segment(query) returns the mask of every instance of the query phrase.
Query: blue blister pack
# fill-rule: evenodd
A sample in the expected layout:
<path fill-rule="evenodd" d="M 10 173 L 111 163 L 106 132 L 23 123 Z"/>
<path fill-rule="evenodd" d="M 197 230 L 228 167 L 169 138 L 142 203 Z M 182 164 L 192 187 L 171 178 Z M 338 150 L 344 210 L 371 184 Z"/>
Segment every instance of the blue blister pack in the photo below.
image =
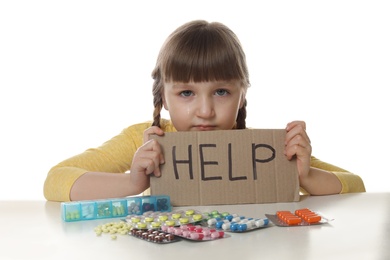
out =
<path fill-rule="evenodd" d="M 170 212 L 171 210 L 170 197 L 166 195 L 158 195 L 154 196 L 139 196 L 113 199 L 91 200 L 82 201 L 64 202 L 61 203 L 61 216 L 64 221 L 69 222 L 107 218 L 124 217 L 132 214 L 141 215 L 146 212 L 153 211 Z"/>

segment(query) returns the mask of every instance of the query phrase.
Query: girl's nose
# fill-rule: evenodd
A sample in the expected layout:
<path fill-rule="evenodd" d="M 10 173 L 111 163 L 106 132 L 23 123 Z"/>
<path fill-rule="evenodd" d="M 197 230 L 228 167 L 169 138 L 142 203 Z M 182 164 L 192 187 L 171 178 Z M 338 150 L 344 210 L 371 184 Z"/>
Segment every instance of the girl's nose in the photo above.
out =
<path fill-rule="evenodd" d="M 203 118 L 210 118 L 214 116 L 215 114 L 213 101 L 208 98 L 203 98 L 199 100 L 197 112 L 197 116 Z"/>

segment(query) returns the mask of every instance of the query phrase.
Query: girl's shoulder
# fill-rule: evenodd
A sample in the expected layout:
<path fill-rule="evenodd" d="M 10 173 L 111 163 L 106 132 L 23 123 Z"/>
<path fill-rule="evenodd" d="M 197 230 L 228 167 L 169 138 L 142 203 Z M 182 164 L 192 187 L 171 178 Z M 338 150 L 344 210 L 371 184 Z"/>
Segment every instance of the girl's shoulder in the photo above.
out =
<path fill-rule="evenodd" d="M 143 132 L 147 129 L 152 126 L 152 121 L 146 121 L 144 122 L 135 124 L 128 127 L 123 132 L 135 134 L 136 133 L 143 134 Z M 162 119 L 161 118 L 160 126 L 161 124 L 161 129 L 165 132 L 176 132 L 176 130 L 173 125 L 171 121 L 172 120 Z"/>

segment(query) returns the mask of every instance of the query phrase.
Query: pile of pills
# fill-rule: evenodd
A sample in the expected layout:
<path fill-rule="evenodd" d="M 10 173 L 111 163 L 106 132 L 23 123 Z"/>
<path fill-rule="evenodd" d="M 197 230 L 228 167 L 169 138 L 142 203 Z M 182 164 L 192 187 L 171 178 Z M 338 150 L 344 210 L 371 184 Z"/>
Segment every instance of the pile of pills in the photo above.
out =
<path fill-rule="evenodd" d="M 97 236 L 101 236 L 103 234 L 110 234 L 112 239 L 116 239 L 117 238 L 117 234 L 125 235 L 128 234 L 131 229 L 131 226 L 126 223 L 122 221 L 120 222 L 111 222 L 97 226 L 94 230 Z"/>
<path fill-rule="evenodd" d="M 220 231 L 214 228 L 204 227 L 200 225 L 186 224 L 188 225 L 182 225 L 178 227 L 173 227 L 163 226 L 161 230 L 164 232 L 187 239 L 197 241 L 208 241 L 223 238 L 228 236 L 222 231 Z"/>
<path fill-rule="evenodd" d="M 132 228 L 143 229 L 159 229 L 165 227 L 170 227 L 183 225 L 197 222 L 202 221 L 203 217 L 204 216 L 200 213 L 193 210 L 189 209 L 184 211 L 184 210 L 169 212 L 146 212 L 142 215 L 130 215 L 125 218 L 125 220 Z"/>
<path fill-rule="evenodd" d="M 219 230 L 222 230 L 232 232 L 244 232 L 260 228 L 268 227 L 269 221 L 267 218 L 249 218 L 236 214 L 231 214 L 226 212 L 220 213 L 217 211 L 212 211 L 209 215 L 207 222 L 208 227 L 214 227 Z"/>
<path fill-rule="evenodd" d="M 320 214 L 313 211 L 307 208 L 301 208 L 303 209 L 298 209 L 293 212 L 287 210 L 285 211 L 277 211 L 275 215 L 271 215 L 267 214 L 266 215 L 275 225 L 282 226 L 299 226 L 312 225 L 326 223 L 327 219 L 321 216 Z"/>

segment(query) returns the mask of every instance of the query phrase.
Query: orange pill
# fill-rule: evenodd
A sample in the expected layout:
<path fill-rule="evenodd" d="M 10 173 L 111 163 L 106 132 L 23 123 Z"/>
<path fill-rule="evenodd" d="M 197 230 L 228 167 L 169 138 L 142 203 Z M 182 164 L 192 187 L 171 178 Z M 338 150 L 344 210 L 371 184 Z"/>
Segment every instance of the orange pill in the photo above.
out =
<path fill-rule="evenodd" d="M 305 221 L 309 223 L 316 223 L 320 221 L 321 220 L 321 216 L 314 214 L 316 215 L 311 215 L 304 218 Z"/>
<path fill-rule="evenodd" d="M 299 216 L 304 215 L 302 214 L 313 213 L 313 211 L 311 211 L 311 210 L 307 208 L 304 208 L 302 209 L 295 210 L 295 214 Z"/>
<path fill-rule="evenodd" d="M 298 217 L 291 217 L 287 219 L 286 222 L 288 225 L 296 225 L 302 222 L 302 219 Z"/>

